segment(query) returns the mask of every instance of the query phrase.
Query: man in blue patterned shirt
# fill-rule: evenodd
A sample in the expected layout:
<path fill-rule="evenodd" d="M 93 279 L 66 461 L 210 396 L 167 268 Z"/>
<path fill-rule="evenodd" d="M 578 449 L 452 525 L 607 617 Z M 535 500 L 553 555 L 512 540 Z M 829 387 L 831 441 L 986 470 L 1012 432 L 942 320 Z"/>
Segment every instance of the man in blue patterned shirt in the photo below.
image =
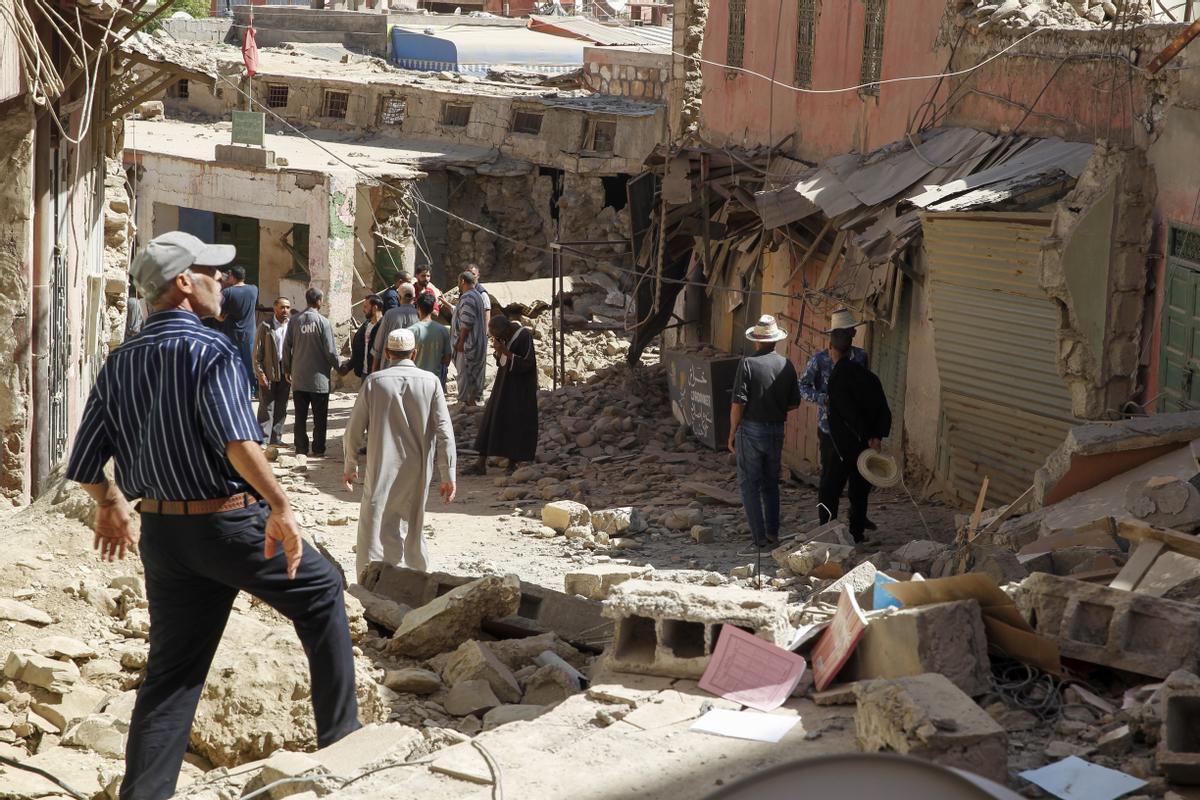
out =
<path fill-rule="evenodd" d="M 358 728 L 354 665 L 340 577 L 327 560 L 303 541 L 288 500 L 274 478 L 259 444 L 262 434 L 249 400 L 249 383 L 237 348 L 223 335 L 200 322 L 219 313 L 221 268 L 234 259 L 234 247 L 207 245 L 192 235 L 175 231 L 154 238 L 133 263 L 131 274 L 153 309 L 140 335 L 118 348 L 106 359 L 88 399 L 66 472 L 98 503 L 94 543 L 104 561 L 123 557 L 132 543 L 129 500 L 140 498 L 141 531 L 138 550 L 143 563 L 151 623 L 146 674 L 137 695 L 126 746 L 126 770 L 120 790 L 122 800 L 156 800 L 173 795 L 203 685 L 238 590 L 248 591 L 291 619 L 309 660 L 318 745 L 330 745 Z M 115 482 L 103 470 L 113 460 Z"/>
<path fill-rule="evenodd" d="M 809 360 L 799 382 L 801 395 L 803 399 L 816 405 L 818 410 L 818 432 L 821 472 L 818 494 L 818 512 L 821 525 L 837 517 L 841 494 L 846 480 L 838 484 L 837 477 L 842 473 L 842 466 L 831 438 L 828 415 L 828 383 L 834 367 L 834 361 L 829 348 L 817 352 Z M 853 342 L 855 330 L 859 324 L 848 309 L 838 309 L 832 316 L 830 329 L 824 331 L 832 336 L 847 337 Z M 851 361 L 869 368 L 868 352 L 852 344 L 849 355 Z M 874 530 L 875 524 L 867 519 L 865 529 Z"/>

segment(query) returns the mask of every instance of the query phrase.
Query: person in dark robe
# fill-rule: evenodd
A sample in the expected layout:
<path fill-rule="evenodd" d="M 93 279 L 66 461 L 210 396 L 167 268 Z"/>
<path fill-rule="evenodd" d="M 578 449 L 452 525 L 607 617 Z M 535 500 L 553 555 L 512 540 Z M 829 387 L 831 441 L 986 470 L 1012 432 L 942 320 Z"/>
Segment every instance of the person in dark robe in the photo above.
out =
<path fill-rule="evenodd" d="M 492 317 L 489 326 L 498 370 L 491 394 L 486 405 L 475 444 L 479 457 L 471 472 L 480 475 L 485 475 L 488 456 L 498 456 L 508 459 L 508 473 L 514 472 L 518 463 L 535 460 L 538 435 L 538 373 L 532 331 L 498 314 Z"/>

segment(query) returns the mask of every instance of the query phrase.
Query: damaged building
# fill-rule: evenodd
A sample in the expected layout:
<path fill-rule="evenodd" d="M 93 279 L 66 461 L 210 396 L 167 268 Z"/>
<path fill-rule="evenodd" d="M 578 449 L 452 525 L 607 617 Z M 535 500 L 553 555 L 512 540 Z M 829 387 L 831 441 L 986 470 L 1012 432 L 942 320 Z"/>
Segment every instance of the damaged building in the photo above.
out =
<path fill-rule="evenodd" d="M 662 330 L 683 364 L 732 358 L 744 351 L 741 332 L 763 313 L 775 314 L 792 334 L 787 353 L 799 369 L 824 346 L 831 310 L 846 305 L 867 322 L 855 342 L 868 350 L 894 410 L 891 450 L 903 458 L 912 485 L 961 502 L 973 501 L 985 477 L 996 500 L 1016 499 L 1073 423 L 1190 407 L 1197 246 L 1195 195 L 1197 122 L 1193 53 L 1159 56 L 1188 26 L 1143 3 L 1119 4 L 1121 14 L 1079 15 L 1060 2 L 1015 4 L 1023 13 L 995 19 L 993 4 L 921 0 L 901 12 L 881 0 L 783 3 L 748 15 L 745 2 L 676 2 L 669 122 L 674 143 L 657 151 L 633 204 L 637 268 L 658 277 L 640 288 L 637 334 L 631 356 Z M 799 472 L 817 464 L 816 410 L 807 406 L 790 418 L 784 459 Z M 728 414 L 728 399 L 716 383 L 703 393 L 677 392 L 677 417 L 710 421 Z M 1125 45 L 1112 47 L 1112 26 L 1121 25 Z M 902 80 L 911 75 L 942 76 L 933 82 Z M 676 369 L 679 387 L 696 372 Z"/>
<path fill-rule="evenodd" d="M 491 281 L 550 276 L 553 242 L 600 242 L 587 250 L 588 260 L 564 258 L 572 273 L 600 269 L 617 281 L 627 265 L 629 233 L 627 183 L 664 135 L 665 102 L 565 88 L 401 71 L 373 59 L 347 58 L 348 63 L 318 59 L 297 46 L 288 51 L 262 50 L 258 74 L 247 80 L 237 50 L 221 46 L 195 47 L 188 54 L 163 39 L 144 37 L 130 44 L 147 75 L 162 75 L 165 117 L 132 121 L 126 161 L 137 166 L 137 216 L 144 230 L 154 234 L 177 227 L 243 248 L 249 278 L 267 295 L 275 292 L 298 299 L 298 288 L 310 282 L 331 292 L 333 318 L 347 319 L 352 299 L 390 283 L 397 270 L 430 264 L 436 285 L 452 286 L 462 266 L 474 261 Z M 248 105 L 266 112 L 263 147 L 231 146 L 232 115 Z M 654 70 L 661 87 L 645 96 L 662 96 L 667 72 Z M 188 77 L 187 69 L 208 71 L 206 79 Z"/>
<path fill-rule="evenodd" d="M 5 177 L 0 216 L 0 327 L 7 332 L 0 362 L 0 500 L 20 506 L 45 488 L 49 474 L 64 458 L 94 376 L 107 352 L 124 338 L 127 267 L 132 232 L 129 195 L 120 162 L 123 134 L 122 116 L 135 92 L 122 70 L 125 61 L 114 52 L 119 43 L 147 22 L 133 21 L 145 4 L 92 3 L 10 4 L 0 23 L 0 159 Z M 66 40 L 57 32 L 62 15 L 70 16 L 83 33 Z"/>

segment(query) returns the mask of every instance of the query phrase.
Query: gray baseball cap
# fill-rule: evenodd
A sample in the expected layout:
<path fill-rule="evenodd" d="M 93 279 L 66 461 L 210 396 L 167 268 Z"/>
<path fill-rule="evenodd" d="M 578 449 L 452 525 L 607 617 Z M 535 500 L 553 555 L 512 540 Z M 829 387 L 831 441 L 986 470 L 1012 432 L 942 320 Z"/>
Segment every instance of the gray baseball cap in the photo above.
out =
<path fill-rule="evenodd" d="M 131 267 L 131 276 L 138 289 L 146 296 L 154 297 L 163 286 L 192 266 L 220 267 L 229 264 L 236 256 L 235 246 L 207 244 L 195 236 L 181 231 L 172 231 L 155 237 L 134 260 Z"/>

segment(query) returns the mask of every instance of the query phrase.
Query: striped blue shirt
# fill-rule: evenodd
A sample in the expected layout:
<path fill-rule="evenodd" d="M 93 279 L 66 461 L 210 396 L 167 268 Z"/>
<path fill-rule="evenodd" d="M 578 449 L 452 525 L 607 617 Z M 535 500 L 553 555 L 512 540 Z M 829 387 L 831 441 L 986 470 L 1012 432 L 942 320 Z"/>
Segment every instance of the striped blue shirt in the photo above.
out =
<path fill-rule="evenodd" d="M 128 499 L 197 500 L 230 496 L 249 488 L 224 455 L 230 441 L 261 441 L 262 433 L 250 404 L 248 380 L 239 353 L 224 334 L 202 325 L 198 317 L 189 311 L 171 310 L 154 313 L 147 319 L 140 336 L 116 348 L 104 363 L 88 399 L 67 468 L 67 478 L 83 483 L 98 483 L 104 479 L 103 469 L 111 457 L 115 462 L 115 481 Z"/>

